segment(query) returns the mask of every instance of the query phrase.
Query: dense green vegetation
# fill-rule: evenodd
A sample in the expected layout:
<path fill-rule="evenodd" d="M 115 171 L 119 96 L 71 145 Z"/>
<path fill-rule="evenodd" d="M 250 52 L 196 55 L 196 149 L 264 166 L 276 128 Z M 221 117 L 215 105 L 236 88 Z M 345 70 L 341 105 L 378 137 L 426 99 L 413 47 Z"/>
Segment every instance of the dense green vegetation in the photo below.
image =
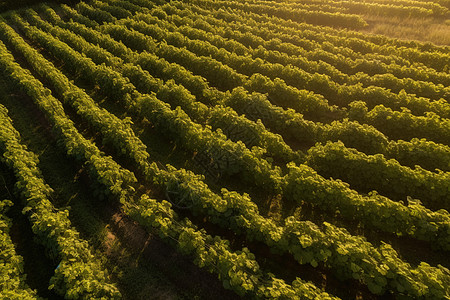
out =
<path fill-rule="evenodd" d="M 8 299 L 38 298 L 44 289 L 67 299 L 229 298 L 288 299 L 450 299 L 450 101 L 450 47 L 361 33 L 368 25 L 364 16 L 447 19 L 448 1 L 327 1 L 317 0 L 233 1 L 191 0 L 187 1 L 97 0 L 74 3 L 42 3 L 8 11 L 0 15 L 0 162 L 9 177 L 4 182 L 8 200 L 0 201 L 1 271 L 4 275 L 0 285 Z M 35 239 L 55 267 L 50 276 L 32 267 L 27 251 L 20 255 L 20 240 L 11 224 L 23 222 L 6 211 L 12 205 L 23 211 Z M 36 272 L 48 280 L 44 287 L 26 278 Z M 162 248 L 166 249 L 161 262 L 151 261 Z M 175 269 L 181 256 L 184 270 Z M 16 8 L 3 1 L 3 10 Z M 16 186 L 9 194 L 10 182 Z"/>

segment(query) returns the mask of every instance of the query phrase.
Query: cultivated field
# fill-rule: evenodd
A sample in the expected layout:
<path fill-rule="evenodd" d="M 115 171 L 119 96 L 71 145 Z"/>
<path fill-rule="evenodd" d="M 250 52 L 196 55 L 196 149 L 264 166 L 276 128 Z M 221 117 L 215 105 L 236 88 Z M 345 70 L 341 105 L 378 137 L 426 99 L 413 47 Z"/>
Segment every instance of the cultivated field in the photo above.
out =
<path fill-rule="evenodd" d="M 42 3 L 0 13 L 0 177 L 0 227 L 0 298 L 8 299 L 254 299 L 450 299 L 450 0 L 303 0 L 190 0 L 186 1 L 98 0 L 67 4 Z"/>

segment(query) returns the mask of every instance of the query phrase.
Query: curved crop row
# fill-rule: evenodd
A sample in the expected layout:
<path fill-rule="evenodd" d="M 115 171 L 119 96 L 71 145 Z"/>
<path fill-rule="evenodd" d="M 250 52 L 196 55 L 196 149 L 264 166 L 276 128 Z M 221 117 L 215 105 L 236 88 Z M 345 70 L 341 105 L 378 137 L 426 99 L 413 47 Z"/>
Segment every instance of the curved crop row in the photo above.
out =
<path fill-rule="evenodd" d="M 243 196 L 223 191 L 223 200 L 218 201 L 217 196 L 213 194 L 193 175 L 182 171 L 170 170 L 167 172 L 159 171 L 155 165 L 145 167 L 145 163 L 137 158 L 143 155 L 132 155 L 133 159 L 142 165 L 141 169 L 148 172 L 153 173 L 153 181 L 168 186 L 171 193 L 182 195 L 189 195 L 189 202 L 192 201 L 194 205 L 194 209 L 204 213 L 206 208 L 208 214 L 218 223 L 224 222 L 233 229 L 237 224 L 236 230 L 241 230 L 245 222 L 240 221 L 243 216 L 256 228 L 247 228 L 247 231 L 254 234 L 262 234 L 267 243 L 276 249 L 283 245 L 287 244 L 286 248 L 280 248 L 282 250 L 291 252 L 302 263 L 308 262 L 314 265 L 319 261 L 327 259 L 329 255 L 345 255 L 347 254 L 338 254 L 339 251 L 327 244 L 319 240 L 316 241 L 315 248 L 322 244 L 323 249 L 319 252 L 324 256 L 310 257 L 309 245 L 305 243 L 301 245 L 307 249 L 296 253 L 295 251 L 296 239 L 286 242 L 281 241 L 277 239 L 273 240 L 280 229 L 276 229 L 273 224 L 270 226 L 270 221 L 262 219 L 258 214 L 254 204 L 253 204 Z M 373 267 L 365 266 L 355 255 L 354 259 L 355 263 L 361 266 L 357 271 L 348 270 L 352 276 L 358 278 L 362 276 L 369 285 L 372 291 L 379 293 L 383 291 L 384 287 L 391 280 L 383 276 L 383 272 L 379 271 L 375 265 L 381 263 L 382 259 L 379 258 L 380 262 L 375 262 Z M 343 237 L 348 250 L 351 238 L 346 233 L 338 230 L 329 224 L 327 228 L 339 236 L 342 241 Z M 402 267 L 399 267 L 403 264 L 399 261 L 397 266 L 392 265 L 389 269 L 400 277 L 405 276 L 402 272 L 410 272 L 405 269 L 406 265 Z M 308 228 L 301 222 L 297 224 L 295 222 L 289 225 L 289 234 L 293 234 L 295 228 Z M 366 254 L 365 258 L 373 257 L 373 253 L 378 253 L 377 250 L 371 248 L 370 244 L 367 244 L 368 249 L 365 251 L 372 251 L 372 254 Z M 343 262 L 343 259 L 336 258 L 336 261 L 330 259 L 330 263 L 335 266 L 342 266 L 339 261 Z M 224 204 L 227 206 L 231 205 L 231 215 L 226 219 L 227 211 L 223 206 Z M 424 274 L 429 268 L 425 264 L 421 266 L 424 271 L 415 270 L 420 274 Z M 126 147 L 123 149 L 130 149 L 131 153 L 136 153 L 133 151 L 143 151 L 136 148 Z M 106 125 L 108 119 L 102 118 L 99 116 L 101 122 Z M 406 290 L 410 289 L 415 284 L 411 283 L 405 286 Z M 91 106 L 90 111 L 95 112 L 95 108 Z M 418 293 L 411 289 L 410 293 Z M 236 223 L 233 223 L 233 218 L 236 218 Z M 348 251 L 347 253 L 351 258 L 352 256 Z M 303 234 L 304 237 L 308 231 Z M 281 239 L 289 239 L 285 237 Z M 335 246 L 339 249 L 340 246 Z M 43 65 L 36 62 L 39 65 Z"/>
<path fill-rule="evenodd" d="M 37 155 L 27 150 L 25 146 L 20 142 L 20 135 L 13 127 L 11 121 L 6 115 L 6 109 L 2 108 L 2 124 L 0 134 L 2 153 L 2 159 L 6 165 L 14 171 L 17 181 L 16 185 L 25 203 L 25 210 L 33 226 L 33 231 L 40 241 L 47 249 L 53 259 L 60 261 L 60 267 L 56 269 L 50 283 L 50 288 L 54 288 L 58 294 L 71 298 L 99 299 L 105 297 L 115 299 L 121 297 L 118 289 L 109 280 L 99 260 L 94 257 L 87 242 L 81 239 L 78 232 L 73 228 L 68 217 L 68 212 L 56 210 L 49 199 L 53 191 L 44 181 L 38 166 L 38 160 Z M 0 42 L 1 52 L 0 63 L 4 71 L 15 83 L 19 87 L 24 90 L 38 101 L 42 101 L 42 105 L 49 105 L 54 112 L 58 107 L 53 108 L 48 100 L 49 91 L 16 64 L 3 43 Z"/>
<path fill-rule="evenodd" d="M 358 29 L 363 28 L 368 25 L 361 17 L 354 15 L 346 14 L 338 12 L 328 12 L 285 7 L 271 7 L 265 3 L 259 4 L 237 2 L 227 1 L 229 2 L 220 1 L 210 2 L 212 1 L 194 0 L 190 0 L 189 2 L 204 6 L 220 8 L 220 7 L 229 8 L 236 8 L 247 11 L 251 11 L 258 14 L 265 14 L 271 16 L 276 16 L 284 19 L 288 19 L 297 22 L 304 22 L 317 25 Z"/>
<path fill-rule="evenodd" d="M 182 252 L 189 254 L 195 252 L 201 260 L 195 262 L 201 267 L 206 267 L 217 274 L 226 287 L 230 288 L 242 295 L 250 293 L 272 297 L 280 296 L 294 299 L 307 298 L 313 299 L 319 296 L 324 299 L 336 299 L 319 290 L 312 284 L 303 282 L 298 279 L 294 281 L 294 286 L 287 285 L 283 281 L 262 273 L 252 254 L 244 248 L 242 252 L 231 252 L 228 242 L 217 237 L 213 238 L 209 236 L 203 231 L 198 231 L 189 221 L 185 222 L 179 237 L 178 246 Z M 98 172 L 96 178 L 109 192 L 121 199 L 122 203 L 127 203 L 128 197 L 133 190 L 131 186 L 123 190 L 124 183 L 118 177 L 114 178 L 108 177 L 118 171 L 116 167 L 105 157 L 99 156 L 97 160 L 104 165 L 104 172 Z M 73 156 L 79 160 L 88 162 L 94 158 L 87 158 L 91 153 L 88 148 L 80 147 L 75 143 L 78 153 L 68 151 L 69 155 Z M 170 229 L 170 219 L 163 215 L 160 231 L 160 235 L 171 237 L 172 232 L 164 229 Z M 205 244 L 197 248 L 198 243 L 203 238 L 216 251 L 210 251 L 209 247 L 205 248 Z M 147 218 L 154 218 L 158 215 L 150 215 L 148 209 L 142 217 Z M 77 294 L 67 294 L 71 297 L 83 297 L 80 290 Z M 87 140 L 80 137 L 79 141 L 88 144 Z M 162 203 L 157 206 L 167 208 L 167 204 Z M 35 89 L 37 96 L 39 98 L 39 90 Z M 88 255 L 88 251 L 84 249 L 84 255 Z M 75 154 L 83 155 L 84 159 L 79 157 Z M 59 218 L 61 226 L 65 223 Z M 65 269 L 62 264 L 58 269 Z M 65 229 L 66 234 L 72 231 Z M 51 110 L 45 112 L 51 115 Z M 142 197 L 141 204 L 145 203 Z M 47 98 L 51 95 L 47 92 Z M 140 209 L 148 206 L 140 206 Z M 110 294 L 107 298 L 113 298 Z M 35 86 L 28 90 L 32 91 Z M 93 295 L 88 298 L 92 299 Z"/>
<path fill-rule="evenodd" d="M 266 75 L 273 79 L 277 77 L 283 79 L 289 84 L 298 88 L 311 90 L 325 96 L 331 103 L 345 107 L 353 100 L 363 99 L 371 107 L 381 104 L 397 109 L 401 107 L 407 107 L 417 114 L 422 114 L 428 111 L 433 111 L 444 117 L 450 116 L 450 106 L 444 101 L 432 101 L 428 99 L 409 95 L 404 92 L 397 94 L 392 93 L 382 88 L 371 86 L 364 88 L 360 85 L 340 85 L 330 80 L 327 76 L 316 74 L 312 75 L 294 66 L 283 66 L 279 64 L 273 64 L 228 52 L 224 49 L 219 49 L 208 42 L 188 39 L 186 36 L 169 32 L 165 29 L 158 26 L 126 19 L 124 23 L 131 28 L 145 34 L 145 43 L 140 42 L 140 49 L 153 50 L 167 59 L 175 61 L 203 76 L 219 88 L 227 90 L 243 84 L 247 78 L 241 74 L 250 75 L 256 73 Z M 101 30 L 117 37 L 118 25 L 104 25 Z M 178 50 L 168 50 L 164 43 L 160 43 L 157 48 L 151 40 L 165 41 L 167 44 L 177 46 Z M 202 69 L 197 65 L 200 61 L 207 64 L 217 72 L 212 73 L 206 69 Z M 135 41 L 144 39 L 135 32 L 131 32 Z M 128 46 L 137 47 L 136 42 Z M 197 53 L 198 57 L 191 57 L 193 53 Z M 129 38 L 125 43 L 133 43 Z M 208 59 L 208 55 L 217 60 Z M 180 47 L 185 47 L 190 53 Z M 234 68 L 228 70 L 227 66 Z"/>
<path fill-rule="evenodd" d="M 341 84 L 345 82 L 352 84 L 361 82 L 366 86 L 373 85 L 383 87 L 395 92 L 405 89 L 408 93 L 432 99 L 446 98 L 450 97 L 449 88 L 426 81 L 428 77 L 415 80 L 408 78 L 398 78 L 390 73 L 373 75 L 368 67 L 369 74 L 360 69 L 358 74 L 348 75 L 342 71 L 348 71 L 354 61 L 338 55 L 325 52 L 318 54 L 318 48 L 308 51 L 301 47 L 295 46 L 289 43 L 282 42 L 278 39 L 265 40 L 251 33 L 253 27 L 239 27 L 236 23 L 231 24 L 208 15 L 195 14 L 187 8 L 182 10 L 172 6 L 165 9 L 172 14 L 166 14 L 163 6 L 147 11 L 143 9 L 132 18 L 142 20 L 149 24 L 162 22 L 158 18 L 169 21 L 173 24 L 165 26 L 173 31 L 174 24 L 178 26 L 177 31 L 194 39 L 207 40 L 219 48 L 224 48 L 231 52 L 250 55 L 254 58 L 258 57 L 267 60 L 272 63 L 279 63 L 284 65 L 291 64 L 299 67 L 311 73 L 317 72 L 329 76 L 333 80 Z M 362 64 L 371 64 L 368 60 L 360 60 Z M 327 58 L 324 63 L 322 55 Z"/>
<path fill-rule="evenodd" d="M 134 46 L 147 49 L 150 51 L 156 51 L 158 47 L 153 47 L 143 35 L 136 32 L 127 30 L 118 25 L 105 25 L 104 29 L 108 27 L 107 31 L 119 40 L 126 42 L 130 47 Z M 184 50 L 168 46 L 163 46 L 163 50 L 156 52 L 164 57 L 174 60 L 178 63 L 189 61 L 189 68 L 199 69 L 206 63 L 216 65 L 212 60 L 205 57 L 195 57 Z M 441 130 L 439 127 L 435 133 L 428 132 L 426 127 L 421 130 L 417 131 L 417 135 L 415 134 L 411 136 L 407 135 L 403 135 L 405 132 L 399 132 L 403 136 L 397 137 L 391 137 L 395 139 L 404 139 L 408 140 L 415 137 L 427 137 L 436 142 L 447 144 L 445 137 L 449 135 L 441 134 L 445 131 L 445 122 L 437 125 L 441 127 L 444 126 Z M 426 122 L 433 122 L 433 113 L 429 112 L 426 117 L 415 116 L 408 112 L 410 118 L 417 120 L 423 120 Z M 213 76 L 217 80 L 222 76 L 226 77 L 226 74 L 232 76 L 228 69 L 225 67 L 221 73 L 216 72 Z M 378 130 L 380 126 L 382 133 L 385 128 L 382 124 L 361 121 L 364 123 L 374 125 Z M 231 83 L 234 80 L 240 80 L 236 77 L 227 82 Z M 395 122 L 399 120 L 394 119 L 389 122 Z M 403 109 L 402 114 L 407 114 Z M 373 112 L 378 108 L 374 108 Z M 212 77 L 206 76 L 210 79 Z M 396 111 L 395 113 L 401 113 Z M 416 126 L 413 123 L 412 126 Z"/>
<path fill-rule="evenodd" d="M 271 274 L 264 274 L 260 269 L 254 255 L 245 248 L 240 251 L 233 252 L 228 241 L 217 236 L 213 237 L 209 235 L 204 231 L 198 230 L 188 219 L 180 220 L 167 201 L 160 203 L 144 195 L 136 204 L 127 205 L 124 211 L 149 231 L 157 230 L 160 236 L 180 249 L 182 253 L 193 256 L 197 265 L 217 274 L 223 283 L 225 288 L 232 289 L 240 296 L 250 296 L 267 299 L 277 299 L 281 298 L 292 299 L 321 299 L 332 300 L 337 298 L 319 290 L 312 284 L 303 281 L 297 278 L 289 285 L 282 280 L 276 278 Z"/>
<path fill-rule="evenodd" d="M 156 76 L 166 80 L 173 79 L 184 86 L 201 101 L 207 104 L 214 104 L 217 100 L 223 98 L 222 93 L 209 86 L 205 79 L 197 75 L 194 75 L 183 67 L 177 64 L 168 62 L 162 58 L 158 58 L 154 53 L 143 52 L 138 55 L 125 46 L 119 41 L 114 40 L 108 35 L 100 32 L 89 27 L 89 23 L 84 22 L 78 23 L 70 22 L 62 23 L 54 13 L 52 14 L 47 10 L 47 15 L 53 23 L 70 30 L 82 36 L 92 43 L 100 45 L 115 55 L 125 60 L 129 60 L 145 69 Z M 304 90 L 300 91 L 295 88 L 287 86 L 282 80 L 275 79 L 271 88 L 266 87 L 263 91 L 276 101 L 278 105 L 294 108 L 312 119 L 329 119 L 328 115 L 343 115 L 343 112 L 338 110 L 333 106 L 329 106 L 323 97 Z M 66 6 L 63 6 L 67 15 L 71 18 L 77 19 L 81 16 L 75 11 Z M 246 85 L 250 86 L 251 79 Z"/>
<path fill-rule="evenodd" d="M 313 60 L 321 60 L 337 67 L 344 73 L 351 75 L 359 72 L 363 72 L 369 75 L 390 73 L 399 78 L 411 78 L 415 80 L 428 81 L 447 86 L 450 82 L 450 77 L 447 72 L 440 72 L 422 65 L 408 63 L 406 60 L 393 56 L 386 56 L 369 52 L 364 55 L 358 53 L 348 47 L 342 45 L 342 41 L 325 34 L 328 28 L 323 28 L 318 32 L 316 27 L 305 24 L 288 23 L 283 26 L 265 19 L 258 15 L 249 13 L 243 15 L 235 12 L 222 10 L 207 10 L 199 7 L 178 2 L 171 2 L 171 5 L 159 6 L 167 15 L 176 17 L 179 13 L 188 11 L 206 18 L 209 23 L 195 23 L 205 29 L 210 29 L 213 24 L 225 22 L 230 30 L 224 33 L 224 37 L 232 37 L 249 46 L 256 47 L 265 41 L 272 42 L 266 45 L 269 49 L 277 50 L 279 45 L 284 47 L 280 51 L 293 55 L 301 54 Z M 293 27 L 298 27 L 296 34 L 292 35 Z M 369 39 L 372 35 L 365 35 L 364 39 Z M 165 13 L 158 16 L 164 17 Z M 236 31 L 242 33 L 236 35 Z"/>
<path fill-rule="evenodd" d="M 335 35 L 327 34 L 330 40 L 337 39 L 344 43 L 346 46 L 350 46 L 354 50 L 363 54 L 365 53 L 372 52 L 379 53 L 386 56 L 395 55 L 404 58 L 412 63 L 417 62 L 422 63 L 438 70 L 442 71 L 448 63 L 449 55 L 444 49 L 446 47 L 441 47 L 441 51 L 423 51 L 416 48 L 404 47 L 393 47 L 383 44 L 376 44 L 357 37 L 351 37 L 349 40 L 345 35 L 346 31 L 342 32 L 344 37 L 340 37 Z M 285 24 L 293 22 L 286 21 L 282 18 L 272 17 L 262 14 L 251 13 L 260 16 L 260 18 L 271 18 Z M 305 26 L 319 32 L 319 26 L 312 26 L 308 24 Z M 328 31 L 335 32 L 332 28 L 324 28 L 324 32 Z M 237 10 L 244 12 L 248 12 L 249 11 L 238 8 Z M 198 0 L 204 2 L 208 3 L 208 0 Z M 192 0 L 191 2 L 195 3 L 196 0 Z M 301 24 L 298 21 L 294 23 Z M 445 64 L 440 66 L 439 63 Z M 344 42 L 346 38 L 348 41 Z M 440 48 L 437 46 L 436 50 Z"/>
<path fill-rule="evenodd" d="M 280 133 L 288 139 L 296 138 L 299 142 L 313 145 L 316 141 L 343 140 L 347 146 L 356 148 L 369 154 L 382 153 L 412 167 L 417 164 L 431 170 L 439 168 L 445 171 L 448 164 L 447 150 L 445 146 L 422 140 L 420 144 L 402 141 L 397 142 L 391 141 L 387 147 L 385 138 L 369 127 L 365 127 L 347 122 L 335 122 L 320 129 L 311 122 L 305 122 L 300 115 L 287 111 L 285 112 L 272 106 L 260 97 L 255 96 L 249 97 L 243 92 L 233 93 L 231 99 L 224 102 L 225 105 L 230 105 L 239 112 L 255 120 L 261 118 L 264 123 L 272 129 Z M 185 70 L 158 58 L 149 53 L 144 53 L 139 56 L 138 63 L 146 69 L 167 80 L 174 77 L 197 95 L 206 95 L 206 101 L 225 98 L 219 92 L 211 90 L 205 82 Z M 114 41 L 110 37 L 76 23 L 64 23 L 50 10 L 45 11 L 53 22 L 70 29 L 86 38 L 93 43 L 98 44 L 126 60 L 134 61 L 132 51 L 121 43 Z M 283 88 L 282 83 L 275 81 L 277 85 L 273 86 L 263 76 L 256 74 L 250 78 L 246 87 L 252 90 L 277 91 Z M 135 68 L 130 67 L 121 69 L 130 77 L 136 76 L 136 81 L 141 77 L 142 72 L 135 72 Z M 282 93 L 276 99 L 292 100 Z M 141 81 L 142 85 L 153 86 L 151 82 Z M 430 151 L 417 150 L 415 145 L 421 149 L 425 147 Z M 304 103 L 312 103 L 305 98 Z M 398 147 L 399 142 L 402 146 Z"/>
<path fill-rule="evenodd" d="M 358 57 L 365 56 L 369 57 L 374 55 L 386 63 L 393 62 L 402 62 L 402 64 L 410 65 L 416 63 L 422 64 L 439 72 L 445 72 L 448 67 L 450 57 L 446 51 L 438 52 L 424 52 L 416 48 L 398 47 L 394 47 L 382 44 L 379 45 L 365 40 L 361 37 L 346 37 L 344 31 L 343 36 L 337 35 L 333 35 L 334 31 L 327 27 L 313 26 L 309 24 L 299 23 L 289 20 L 269 16 L 241 10 L 236 10 L 239 20 L 252 19 L 257 22 L 268 22 L 280 30 L 285 29 L 284 31 L 291 34 L 293 29 L 302 36 L 302 33 L 314 38 L 319 39 L 323 42 L 326 41 L 336 46 L 342 46 L 350 48 Z M 333 33 L 327 33 L 331 30 Z"/>
<path fill-rule="evenodd" d="M 421 5 L 422 3 L 410 1 L 407 3 L 397 4 L 395 0 L 388 3 L 377 3 L 373 1 L 369 2 L 356 1 L 352 2 L 344 1 L 333 1 L 328 3 L 327 7 L 330 11 L 334 8 L 340 8 L 344 12 L 348 14 L 364 15 L 371 14 L 369 15 L 401 17 L 405 18 L 408 17 L 413 17 L 417 18 L 435 16 L 441 16 L 447 14 L 448 10 L 439 5 L 430 3 L 429 5 Z M 266 3 L 276 7 L 284 4 L 279 1 L 263 1 Z M 310 2 L 306 1 L 301 4 L 310 6 L 317 5 L 317 2 L 311 1 Z M 299 4 L 295 2 L 287 6 L 294 8 Z M 250 1 L 250 3 L 261 3 L 261 1 Z M 420 5 L 414 5 L 417 3 Z"/>
<path fill-rule="evenodd" d="M 152 77 L 149 73 L 143 71 L 142 69 L 128 63 L 127 64 L 104 51 L 73 34 L 60 28 L 50 26 L 42 21 L 35 15 L 30 15 L 30 19 L 48 32 L 54 36 L 67 43 L 74 49 L 85 53 L 98 64 L 103 63 L 114 66 L 116 70 L 122 71 L 125 76 L 129 77 L 138 89 L 145 94 L 155 93 L 158 98 L 169 103 L 174 107 L 179 106 L 190 116 L 193 121 L 204 125 L 208 124 L 214 129 L 221 128 L 228 138 L 235 141 L 240 140 L 244 142 L 248 148 L 256 145 L 268 150 L 266 154 L 286 162 L 293 161 L 298 161 L 300 154 L 293 151 L 287 146 L 279 135 L 275 135 L 265 129 L 264 125 L 250 121 L 241 116 L 238 116 L 232 109 L 218 106 L 210 108 L 203 104 L 196 102 L 194 97 L 183 87 L 176 84 L 171 81 L 165 83 Z M 59 83 L 59 88 L 61 92 L 70 83 Z"/>
<path fill-rule="evenodd" d="M 23 272 L 23 258 L 16 253 L 15 247 L 9 233 L 11 226 L 11 221 L 5 214 L 8 208 L 14 204 L 9 200 L 0 200 L 0 249 L 3 249 L 0 253 L 0 261 L 2 262 L 0 265 L 0 287 L 2 291 L 2 296 L 14 300 L 18 300 L 22 299 L 27 300 L 38 299 L 36 291 L 29 288 L 25 281 L 26 276 Z M 4 119 L 8 118 L 5 108 L 0 104 L 0 113 Z"/>
<path fill-rule="evenodd" d="M 450 207 L 449 199 L 450 173 L 443 173 L 437 174 L 420 168 L 412 169 L 401 165 L 395 160 L 387 160 L 382 154 L 372 155 L 366 155 L 353 149 L 348 149 L 341 143 L 335 143 L 329 142 L 325 145 L 317 145 L 308 150 L 307 164 L 323 176 L 342 179 L 345 182 L 349 183 L 352 188 L 362 192 L 369 192 L 374 189 L 381 194 L 398 201 L 405 201 L 408 196 L 421 200 L 426 207 L 436 209 L 443 208 L 448 211 Z"/>
<path fill-rule="evenodd" d="M 119 149 L 128 153 L 132 153 L 133 160 L 142 166 L 145 172 L 149 172 L 155 165 L 150 166 L 144 163 L 148 155 L 145 151 L 143 146 L 139 147 L 132 147 L 133 144 L 138 146 L 139 142 L 135 139 L 134 141 L 130 134 L 124 135 L 122 131 L 126 131 L 127 125 L 119 120 L 114 121 L 114 117 L 108 117 L 109 113 L 96 109 L 96 105 L 88 102 L 88 96 L 73 86 L 65 93 L 71 97 L 72 101 L 78 99 L 78 104 L 75 104 L 80 114 L 95 116 L 97 122 L 96 127 L 103 127 L 102 131 L 109 140 Z M 244 294 L 253 287 L 260 289 L 266 284 L 257 285 L 252 281 L 241 280 L 240 276 L 246 273 L 242 271 L 226 275 L 220 271 L 219 275 L 226 286 L 231 287 L 240 294 Z M 53 79 L 53 84 L 57 86 L 66 81 L 59 75 L 58 77 L 53 68 L 34 52 L 25 50 L 24 41 L 20 47 L 17 40 L 15 44 L 23 50 L 28 52 L 29 62 L 34 59 L 35 67 L 47 72 L 49 76 L 55 75 L 57 79 Z M 210 257 L 209 267 L 213 267 L 224 259 L 226 263 L 224 267 L 228 265 L 230 267 L 236 263 L 233 258 L 219 256 L 215 256 L 211 253 L 199 252 L 206 254 Z M 126 203 L 131 190 L 121 191 L 112 188 L 117 184 L 111 181 L 106 187 L 112 190 L 114 194 L 121 198 L 122 203 Z M 313 286 L 309 284 L 302 286 L 297 279 L 296 284 L 295 292 L 304 297 L 302 288 L 306 288 L 311 293 L 325 294 L 319 291 L 315 291 Z M 189 247 L 180 241 L 180 249 L 189 253 Z M 91 123 L 95 124 L 94 118 L 87 117 Z M 247 260 L 251 260 L 251 253 L 243 251 L 248 254 Z M 226 247 L 221 249 L 228 253 L 231 251 Z M 283 296 L 286 291 L 276 291 Z M 259 270 L 256 264 L 252 270 L 255 271 Z M 295 298 L 293 291 L 288 291 Z M 161 233 L 167 233 L 163 229 Z M 71 99 L 65 99 L 69 102 Z M 199 233 L 204 234 L 201 230 Z M 196 250 L 201 252 L 201 249 Z M 245 270 L 245 265 L 242 269 Z"/>
<path fill-rule="evenodd" d="M 356 215 L 360 221 L 375 225 L 375 227 L 386 230 L 390 232 L 401 232 L 404 234 L 411 234 L 421 239 L 436 239 L 439 234 L 433 229 L 430 235 L 431 227 L 424 227 L 416 223 L 423 217 L 430 218 L 437 222 L 436 224 L 441 224 L 445 226 L 441 221 L 437 221 L 441 216 L 437 213 L 433 213 L 426 210 L 421 206 L 416 206 L 424 212 L 418 219 L 411 214 L 407 213 L 402 217 L 410 218 L 407 222 L 403 222 L 403 227 L 394 226 L 396 219 L 386 220 L 383 223 L 365 219 L 362 215 L 357 215 L 345 214 L 346 218 L 354 218 Z M 181 111 L 178 111 L 176 116 L 171 117 L 171 111 L 167 106 L 160 104 L 156 99 L 149 96 L 145 96 L 136 98 L 138 102 L 134 106 L 139 107 L 138 112 L 142 113 L 157 126 L 175 138 L 184 140 L 187 136 L 182 136 L 174 131 L 169 131 L 176 124 L 182 120 L 188 120 Z M 346 208 L 348 204 L 354 209 L 358 208 L 370 209 L 372 216 L 377 215 L 376 211 L 389 207 L 393 214 L 398 214 L 408 212 L 412 212 L 411 208 L 402 205 L 398 207 L 397 203 L 387 199 L 382 201 L 376 197 L 377 206 L 367 206 L 367 203 L 374 203 L 371 197 L 361 197 L 354 192 L 347 188 L 341 189 L 342 197 L 341 201 L 336 203 Z M 246 180 L 251 180 L 252 184 L 255 184 L 271 191 L 278 190 L 281 182 L 277 169 L 262 169 L 262 164 L 256 164 L 256 160 L 245 155 L 239 156 L 239 152 L 236 154 L 235 163 L 240 161 L 255 162 L 254 167 L 258 166 L 258 173 L 249 175 Z M 190 143 L 199 147 L 198 150 L 203 150 L 209 146 L 211 141 L 219 142 L 221 139 L 214 139 L 214 135 L 202 135 L 198 136 L 195 131 L 187 131 Z M 48 35 L 41 33 L 34 32 L 32 36 L 39 40 L 51 50 L 52 46 L 56 47 L 60 42 Z M 119 89 L 114 95 L 122 95 L 126 98 L 130 97 L 126 89 Z M 237 164 L 232 168 L 228 167 L 225 172 L 236 172 L 241 165 Z M 120 76 L 111 73 L 111 79 L 116 78 L 114 82 L 118 83 Z M 444 238 L 439 238 L 439 244 L 446 243 Z M 95 69 L 85 68 L 86 72 L 95 72 Z M 416 224 L 417 231 L 412 230 L 412 224 Z M 62 57 L 65 52 L 61 50 L 58 55 Z M 130 92 L 136 93 L 132 87 L 130 85 Z M 65 60 L 67 63 L 71 61 L 68 56 Z M 202 144 L 193 143 L 193 141 L 198 141 Z M 428 234 L 422 234 L 423 229 Z M 184 126 L 191 126 L 186 122 Z M 253 166 L 244 164 L 248 168 Z M 325 185 L 326 180 L 322 178 Z M 186 134 L 186 130 L 181 132 Z M 288 178 L 292 177 L 289 174 Z M 225 150 L 228 148 L 221 148 Z"/>
<path fill-rule="evenodd" d="M 81 55 L 62 42 L 34 27 L 23 25 L 22 27 L 29 38 L 38 42 L 55 56 L 64 59 L 67 66 L 84 74 L 85 78 L 102 86 L 105 85 L 109 87 L 105 91 L 112 99 L 121 100 L 123 105 L 127 106 L 135 113 L 150 120 L 160 130 L 177 141 L 186 149 L 193 152 L 203 152 L 208 155 L 221 171 L 223 175 L 228 176 L 238 174 L 246 181 L 252 182 L 269 190 L 277 190 L 276 182 L 270 177 L 278 177 L 281 171 L 277 166 L 273 168 L 266 160 L 259 158 L 260 154 L 247 149 L 243 143 L 239 141 L 235 143 L 227 139 L 225 135 L 218 131 L 213 131 L 208 127 L 204 127 L 195 123 L 179 108 L 172 110 L 169 105 L 159 100 L 153 95 L 143 95 L 137 92 L 132 84 L 119 73 L 105 66 L 95 67 L 91 60 Z M 21 24 L 20 19 L 15 17 L 16 24 Z"/>
<path fill-rule="evenodd" d="M 444 119 L 435 114 L 430 112 L 423 116 L 416 116 L 406 109 L 399 111 L 395 111 L 382 105 L 378 105 L 371 110 L 368 109 L 364 102 L 360 101 L 355 101 L 349 105 L 350 107 L 348 113 L 349 119 L 358 121 L 358 122 L 371 125 L 391 139 L 396 140 L 402 139 L 405 140 L 410 140 L 414 138 L 425 138 L 428 140 L 450 146 L 450 119 Z"/>

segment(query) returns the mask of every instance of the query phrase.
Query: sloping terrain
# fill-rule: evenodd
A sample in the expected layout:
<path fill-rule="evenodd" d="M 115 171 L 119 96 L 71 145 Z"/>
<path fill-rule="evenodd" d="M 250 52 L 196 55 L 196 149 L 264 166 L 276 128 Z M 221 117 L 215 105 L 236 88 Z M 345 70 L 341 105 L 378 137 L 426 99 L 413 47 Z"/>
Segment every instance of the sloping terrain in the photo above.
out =
<path fill-rule="evenodd" d="M 2 295 L 9 299 L 61 298 L 76 299 L 238 299 L 450 299 L 450 96 L 450 47 L 367 34 L 367 16 L 431 16 L 444 19 L 448 16 L 448 2 L 397 0 L 388 5 L 382 1 L 196 1 L 100 0 L 73 4 L 42 4 L 4 12 L 0 18 L 0 150 L 3 200 L 0 204 L 1 255 Z"/>

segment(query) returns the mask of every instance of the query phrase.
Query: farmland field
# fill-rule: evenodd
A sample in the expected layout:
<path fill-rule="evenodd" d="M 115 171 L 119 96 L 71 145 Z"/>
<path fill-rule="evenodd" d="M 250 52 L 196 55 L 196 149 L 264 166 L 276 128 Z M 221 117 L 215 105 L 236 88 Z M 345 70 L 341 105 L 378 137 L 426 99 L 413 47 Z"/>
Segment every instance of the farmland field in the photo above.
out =
<path fill-rule="evenodd" d="M 397 0 L 189 0 L 185 1 L 107 0 L 34 3 L 30 0 L 24 6 L 22 1 L 0 1 L 0 299 L 300 299 L 450 299 L 450 0 Z"/>

